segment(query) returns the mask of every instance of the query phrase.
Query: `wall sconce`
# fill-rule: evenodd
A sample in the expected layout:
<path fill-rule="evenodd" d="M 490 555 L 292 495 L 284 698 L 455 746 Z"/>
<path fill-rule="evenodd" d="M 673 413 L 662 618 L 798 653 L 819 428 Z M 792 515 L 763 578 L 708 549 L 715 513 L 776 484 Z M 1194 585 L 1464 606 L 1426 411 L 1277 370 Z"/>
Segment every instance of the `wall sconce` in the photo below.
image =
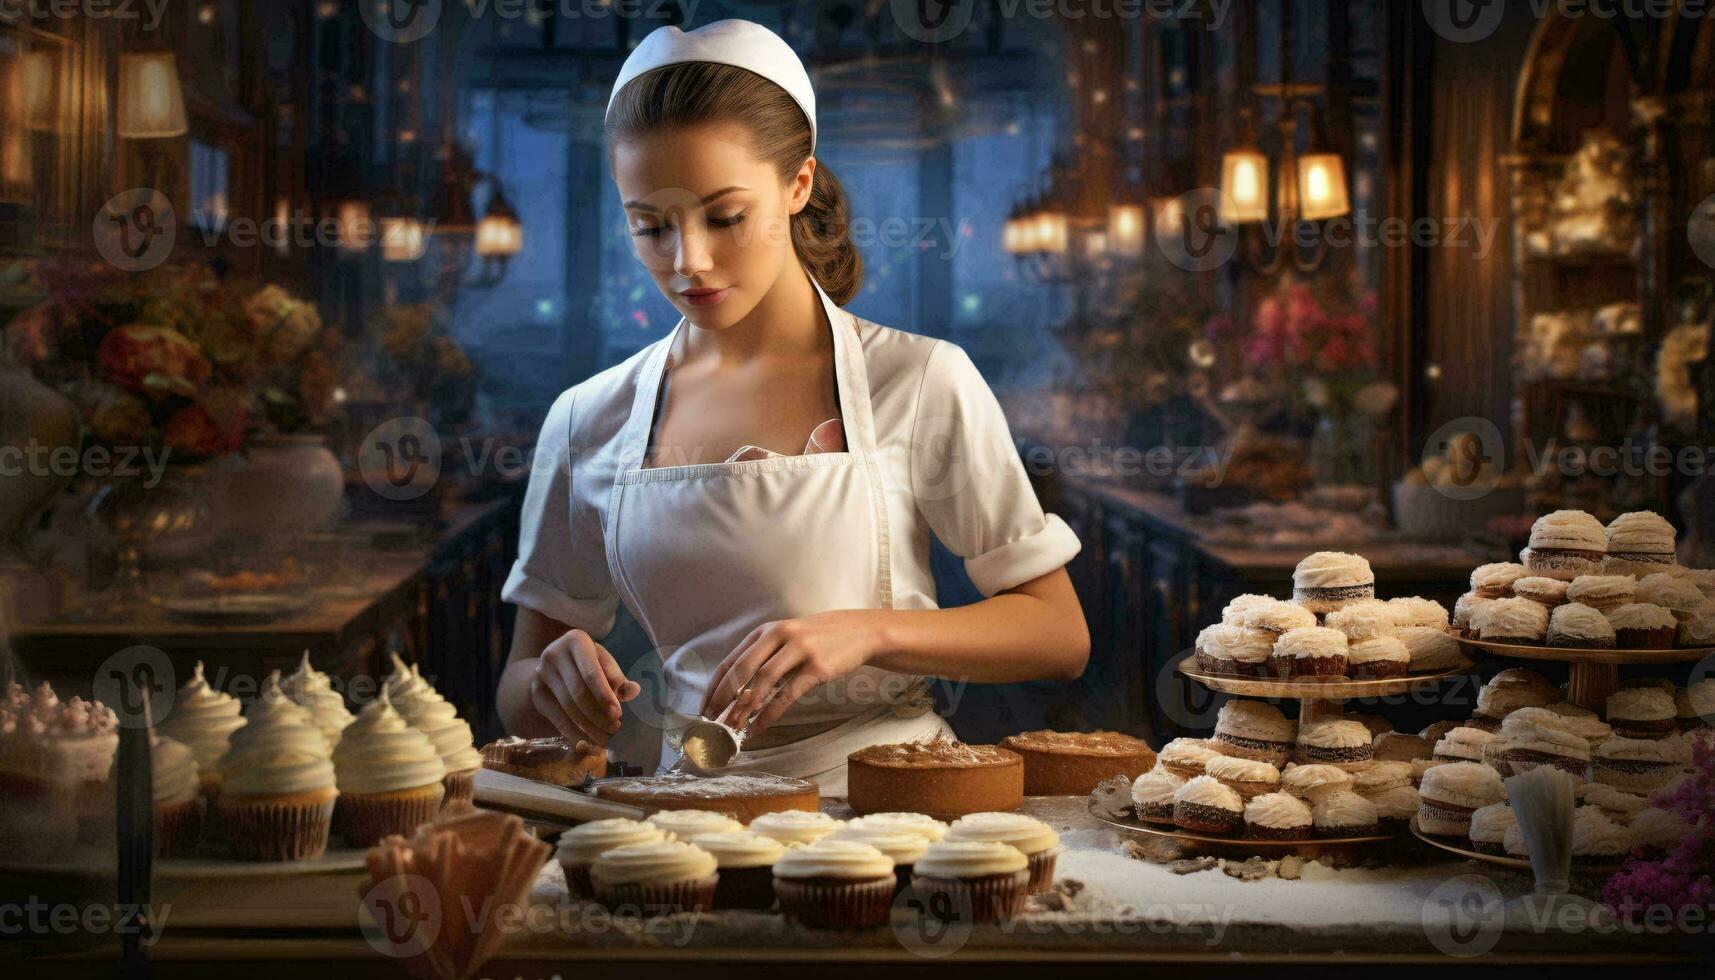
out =
<path fill-rule="evenodd" d="M 414 216 L 384 217 L 380 222 L 381 247 L 384 261 L 391 263 L 402 263 L 413 262 L 422 257 L 426 248 L 426 237 L 423 222 Z"/>
<path fill-rule="evenodd" d="M 491 288 L 503 279 L 511 257 L 523 250 L 523 229 L 519 215 L 507 199 L 498 179 L 490 175 L 494 190 L 483 217 L 477 226 L 475 237 L 475 252 L 482 261 L 481 271 L 474 285 L 485 288 Z"/>
<path fill-rule="evenodd" d="M 1049 255 L 1062 255 L 1067 252 L 1069 241 L 1069 226 L 1067 217 L 1064 212 L 1052 209 L 1045 209 L 1034 216 L 1032 238 L 1033 250 Z"/>
<path fill-rule="evenodd" d="M 188 131 L 188 120 L 175 59 L 173 53 L 161 51 L 126 54 L 120 56 L 119 70 L 118 135 L 123 138 L 138 139 L 170 138 L 185 135 Z"/>
<path fill-rule="evenodd" d="M 1107 249 L 1116 257 L 1135 258 L 1143 254 L 1147 225 L 1144 207 L 1139 204 L 1124 203 L 1110 206 L 1106 236 Z"/>
<path fill-rule="evenodd" d="M 1268 181 L 1269 165 L 1266 157 L 1255 145 L 1253 138 L 1245 146 L 1229 151 L 1223 155 L 1219 215 L 1223 223 L 1233 226 L 1266 221 L 1268 215 Z"/>
<path fill-rule="evenodd" d="M 1300 216 L 1307 220 L 1325 220 L 1346 215 L 1350 209 L 1343 159 L 1336 153 L 1316 153 L 1303 156 L 1298 162 L 1299 178 L 1298 204 Z"/>
<path fill-rule="evenodd" d="M 356 198 L 348 198 L 338 202 L 336 208 L 337 234 L 339 250 L 356 255 L 365 251 L 373 244 L 375 236 L 371 205 L 366 201 Z"/>

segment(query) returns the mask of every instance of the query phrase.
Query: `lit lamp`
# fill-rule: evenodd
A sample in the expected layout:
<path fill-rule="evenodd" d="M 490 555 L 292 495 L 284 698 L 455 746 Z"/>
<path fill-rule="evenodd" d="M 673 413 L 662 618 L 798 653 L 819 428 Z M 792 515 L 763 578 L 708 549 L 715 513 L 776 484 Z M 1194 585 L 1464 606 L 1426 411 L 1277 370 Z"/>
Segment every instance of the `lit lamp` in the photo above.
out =
<path fill-rule="evenodd" d="M 1034 216 L 1031 238 L 1032 250 L 1054 255 L 1066 254 L 1069 237 L 1069 224 L 1065 213 L 1055 210 L 1045 210 Z"/>
<path fill-rule="evenodd" d="M 145 52 L 120 55 L 118 91 L 119 95 L 117 131 L 120 137 L 135 139 L 180 137 L 188 132 L 188 121 L 174 55 L 169 52 Z"/>
<path fill-rule="evenodd" d="M 356 198 L 350 198 L 339 201 L 336 210 L 338 245 L 342 251 L 354 253 L 365 251 L 373 242 L 372 210 L 369 202 Z"/>
<path fill-rule="evenodd" d="M 384 261 L 392 263 L 414 262 L 422 256 L 426 247 L 426 239 L 423 222 L 413 216 L 383 218 L 380 223 L 381 245 Z"/>
<path fill-rule="evenodd" d="M 1136 257 L 1143 253 L 1146 225 L 1143 206 L 1135 204 L 1120 204 L 1109 207 L 1108 225 L 1105 245 L 1115 256 Z"/>
<path fill-rule="evenodd" d="M 1298 162 L 1299 194 L 1299 210 L 1302 217 L 1308 220 L 1323 220 L 1348 214 L 1350 210 L 1343 160 L 1338 153 L 1316 153 L 1301 157 Z"/>
<path fill-rule="evenodd" d="M 475 246 L 476 254 L 485 259 L 506 259 L 522 251 L 523 233 L 521 222 L 516 211 L 507 200 L 497 181 L 494 194 L 482 219 L 477 226 Z"/>
<path fill-rule="evenodd" d="M 1228 151 L 1223 157 L 1219 215 L 1224 224 L 1231 225 L 1266 221 L 1268 212 L 1267 188 L 1269 164 L 1266 157 L 1253 146 Z"/>
<path fill-rule="evenodd" d="M 1164 197 L 1155 199 L 1153 206 L 1154 217 L 1153 230 L 1158 242 L 1173 238 L 1181 233 L 1184 215 L 1183 206 L 1180 197 Z"/>

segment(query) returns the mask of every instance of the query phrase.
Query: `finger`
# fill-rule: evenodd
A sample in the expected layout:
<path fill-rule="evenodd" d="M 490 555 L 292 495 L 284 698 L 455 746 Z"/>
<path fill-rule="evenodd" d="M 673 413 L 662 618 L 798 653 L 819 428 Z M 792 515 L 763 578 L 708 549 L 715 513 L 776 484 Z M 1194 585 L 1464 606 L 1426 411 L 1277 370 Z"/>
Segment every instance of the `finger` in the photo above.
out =
<path fill-rule="evenodd" d="M 731 699 L 723 715 L 728 725 L 741 726 L 769 692 L 766 688 L 756 690 L 762 672 L 784 647 L 784 642 L 771 633 L 761 637 L 729 671 L 726 684 Z M 780 669 L 786 669 L 791 665 L 783 664 Z"/>
<path fill-rule="evenodd" d="M 794 703 L 816 687 L 820 681 L 806 669 L 800 669 L 787 678 L 780 688 L 746 729 L 747 737 L 755 737 L 765 731 L 781 717 Z"/>
<path fill-rule="evenodd" d="M 711 713 L 720 706 L 728 704 L 737 693 L 738 687 L 734 685 L 730 691 L 722 690 L 726 686 L 734 665 L 746 654 L 763 631 L 763 627 L 759 626 L 751 631 L 720 663 L 712 674 L 709 687 L 698 711 L 705 717 L 711 717 Z"/>
<path fill-rule="evenodd" d="M 620 710 L 616 701 L 610 711 L 588 687 L 585 673 L 578 668 L 578 654 L 568 654 L 552 658 L 565 687 L 584 716 L 590 719 L 609 733 L 618 728 L 620 720 Z"/>
<path fill-rule="evenodd" d="M 570 721 L 556 696 L 539 674 L 530 681 L 529 692 L 532 705 L 540 716 L 554 727 L 563 738 L 574 738 L 581 734 Z"/>
<path fill-rule="evenodd" d="M 570 636 L 569 644 L 573 662 L 582 678 L 583 686 L 590 694 L 590 698 L 580 699 L 595 717 L 610 717 L 617 721 L 622 712 L 618 699 L 615 695 L 600 661 L 605 654 L 585 632 L 575 630 Z"/>
<path fill-rule="evenodd" d="M 738 698 L 730 716 L 744 726 L 743 730 L 749 731 L 748 721 L 779 693 L 777 689 L 784 679 L 803 664 L 805 657 L 801 652 L 788 646 L 776 652 L 759 668 L 744 692 Z"/>
<path fill-rule="evenodd" d="M 591 642 L 598 657 L 596 661 L 604 676 L 612 692 L 616 702 L 624 702 L 633 699 L 641 689 L 635 682 L 628 680 L 613 656 L 605 648 Z"/>
<path fill-rule="evenodd" d="M 565 680 L 557 670 L 545 669 L 538 675 L 557 703 L 561 714 L 568 721 L 567 737 L 572 737 L 580 732 L 587 739 L 598 745 L 605 745 L 610 733 L 604 724 L 599 724 L 579 706 L 575 696 L 567 686 Z"/>
<path fill-rule="evenodd" d="M 735 651 L 718 686 L 713 689 L 703 712 L 705 717 L 713 716 L 716 711 L 725 708 L 728 715 L 735 718 L 741 717 L 732 713 L 732 707 L 745 694 L 745 689 L 761 666 L 778 648 L 780 643 L 771 632 L 759 632 L 752 641 L 749 637 L 742 650 Z"/>

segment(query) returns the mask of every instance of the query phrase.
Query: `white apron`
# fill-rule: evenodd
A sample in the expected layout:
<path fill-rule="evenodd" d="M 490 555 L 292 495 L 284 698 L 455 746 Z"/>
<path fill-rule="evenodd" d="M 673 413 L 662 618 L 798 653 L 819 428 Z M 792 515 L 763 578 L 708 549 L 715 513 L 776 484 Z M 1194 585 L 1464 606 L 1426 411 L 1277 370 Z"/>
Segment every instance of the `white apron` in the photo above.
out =
<path fill-rule="evenodd" d="M 865 360 L 853 318 L 839 309 L 811 277 L 833 334 L 835 375 L 848 448 L 843 452 L 649 468 L 642 467 L 669 354 L 687 321 L 682 320 L 642 366 L 634 403 L 619 437 L 619 453 L 605 525 L 606 555 L 612 581 L 661 656 L 665 691 L 662 768 L 678 759 L 678 733 L 695 714 L 719 664 L 753 629 L 763 623 L 837 609 L 894 607 L 890 568 L 891 545 Z M 824 795 L 844 796 L 847 754 L 868 745 L 928 738 L 952 728 L 934 711 L 923 680 L 865 666 L 847 678 L 816 688 L 790 708 L 774 726 L 833 726 L 790 744 L 741 752 L 726 772 L 760 771 L 815 780 Z"/>

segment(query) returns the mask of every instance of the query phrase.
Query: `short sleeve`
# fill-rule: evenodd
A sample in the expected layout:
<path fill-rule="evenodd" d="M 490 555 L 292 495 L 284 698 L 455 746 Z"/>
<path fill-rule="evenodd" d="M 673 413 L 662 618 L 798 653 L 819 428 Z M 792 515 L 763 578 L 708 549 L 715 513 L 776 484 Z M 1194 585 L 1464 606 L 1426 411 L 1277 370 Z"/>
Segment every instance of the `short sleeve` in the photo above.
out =
<path fill-rule="evenodd" d="M 502 600 L 534 610 L 568 626 L 582 629 L 599 639 L 613 628 L 619 600 L 608 571 L 599 520 L 587 503 L 574 495 L 577 456 L 570 439 L 575 388 L 561 395 L 550 409 L 538 439 L 522 509 L 519 553 L 502 591 Z"/>
<path fill-rule="evenodd" d="M 1059 516 L 1044 512 L 1030 484 L 998 400 L 966 352 L 957 345 L 943 340 L 936 343 L 927 358 L 912 432 L 910 473 L 914 501 L 936 536 L 963 560 L 972 581 L 986 597 L 1015 587 L 1064 566 L 1082 547 L 1077 537 Z"/>

